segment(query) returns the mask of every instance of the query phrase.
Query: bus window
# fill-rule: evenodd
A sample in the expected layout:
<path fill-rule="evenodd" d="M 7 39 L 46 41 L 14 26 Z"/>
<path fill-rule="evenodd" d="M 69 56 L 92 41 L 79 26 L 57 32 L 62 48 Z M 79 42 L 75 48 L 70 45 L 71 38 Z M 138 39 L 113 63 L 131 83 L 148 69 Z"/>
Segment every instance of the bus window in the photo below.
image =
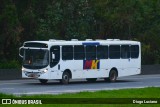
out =
<path fill-rule="evenodd" d="M 96 59 L 96 46 L 86 46 L 86 58 L 87 60 L 91 60 Z"/>
<path fill-rule="evenodd" d="M 62 60 L 72 60 L 73 58 L 73 46 L 62 46 Z"/>
<path fill-rule="evenodd" d="M 59 60 L 60 60 L 60 46 L 52 46 L 50 50 L 50 55 L 51 57 L 50 57 L 50 66 L 53 67 L 59 63 Z M 55 58 L 54 59 L 52 59 L 52 55 L 54 54 L 55 55 Z M 52 53 L 54 53 L 52 54 Z"/>
<path fill-rule="evenodd" d="M 131 45 L 131 58 L 138 58 L 139 56 L 139 46 L 137 45 Z"/>
<path fill-rule="evenodd" d="M 112 59 L 120 59 L 120 45 L 110 45 L 109 48 L 109 58 Z"/>
<path fill-rule="evenodd" d="M 121 58 L 124 59 L 130 58 L 130 49 L 129 45 L 121 45 Z"/>
<path fill-rule="evenodd" d="M 108 59 L 108 46 L 97 46 L 97 58 L 100 59 Z"/>
<path fill-rule="evenodd" d="M 76 45 L 78 46 L 74 46 L 74 59 L 77 60 L 83 60 L 85 57 L 84 46 L 80 46 Z"/>

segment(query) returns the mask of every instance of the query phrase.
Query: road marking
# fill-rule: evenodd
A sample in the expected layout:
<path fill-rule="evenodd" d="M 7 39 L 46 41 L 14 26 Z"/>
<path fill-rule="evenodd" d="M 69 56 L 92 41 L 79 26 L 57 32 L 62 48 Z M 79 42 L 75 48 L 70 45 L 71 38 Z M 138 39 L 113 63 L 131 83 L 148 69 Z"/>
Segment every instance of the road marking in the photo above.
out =
<path fill-rule="evenodd" d="M 156 76 L 150 75 L 152 76 L 140 76 L 136 77 L 138 76 L 133 77 L 135 76 L 125 77 L 119 77 L 119 79 L 124 79 L 122 80 L 127 79 L 155 79 L 160 78 L 160 75 Z"/>
<path fill-rule="evenodd" d="M 14 88 L 1 88 L 0 90 L 12 90 L 16 88 Z"/>
<path fill-rule="evenodd" d="M 1 83 L 0 85 L 4 85 L 15 84 L 24 84 L 22 83 Z"/>

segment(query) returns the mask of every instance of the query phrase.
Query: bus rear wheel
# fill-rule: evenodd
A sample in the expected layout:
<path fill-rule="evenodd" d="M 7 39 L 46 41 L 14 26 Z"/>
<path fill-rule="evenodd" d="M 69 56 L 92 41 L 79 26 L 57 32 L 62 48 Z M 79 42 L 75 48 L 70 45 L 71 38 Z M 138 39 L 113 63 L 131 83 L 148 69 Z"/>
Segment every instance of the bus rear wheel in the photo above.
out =
<path fill-rule="evenodd" d="M 62 76 L 62 79 L 59 81 L 63 84 L 68 84 L 70 79 L 70 76 L 68 72 L 64 72 Z"/>
<path fill-rule="evenodd" d="M 108 77 L 109 82 L 114 82 L 118 79 L 117 78 L 118 75 L 116 70 L 111 70 L 109 74 L 109 79 Z"/>
<path fill-rule="evenodd" d="M 46 84 L 48 80 L 46 79 L 39 79 L 40 83 L 42 84 Z"/>

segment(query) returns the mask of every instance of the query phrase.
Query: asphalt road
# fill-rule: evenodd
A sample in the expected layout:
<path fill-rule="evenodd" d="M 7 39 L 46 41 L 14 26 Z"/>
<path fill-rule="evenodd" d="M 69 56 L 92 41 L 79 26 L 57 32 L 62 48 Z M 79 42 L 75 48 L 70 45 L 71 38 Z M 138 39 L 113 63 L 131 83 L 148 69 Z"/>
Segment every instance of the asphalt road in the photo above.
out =
<path fill-rule="evenodd" d="M 130 88 L 134 88 L 153 87 L 160 87 L 160 74 L 156 75 L 141 75 L 131 76 L 119 78 L 118 79 L 116 83 L 112 83 L 106 82 L 100 79 L 96 82 L 92 83 L 89 83 L 85 80 L 76 80 L 69 82 L 71 83 L 67 85 L 63 85 L 61 84 L 57 81 L 50 80 L 47 84 L 44 85 L 40 84 L 38 80 L 31 79 L 15 80 L 1 80 L 0 83 L 0 92 L 4 93 L 17 95 L 21 95 L 25 94 L 25 95 L 44 94 L 54 94 L 71 93 L 85 91 L 91 91 L 104 90 L 123 89 Z"/>

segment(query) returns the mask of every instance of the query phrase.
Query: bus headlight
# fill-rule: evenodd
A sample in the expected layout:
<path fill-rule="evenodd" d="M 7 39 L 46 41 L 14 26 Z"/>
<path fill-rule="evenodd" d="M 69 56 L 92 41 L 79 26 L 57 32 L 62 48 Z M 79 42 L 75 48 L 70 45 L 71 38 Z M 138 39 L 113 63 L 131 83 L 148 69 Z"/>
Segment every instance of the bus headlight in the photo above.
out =
<path fill-rule="evenodd" d="M 44 73 L 48 72 L 48 69 L 46 69 L 43 71 Z"/>
<path fill-rule="evenodd" d="M 22 68 L 22 72 L 25 71 L 25 68 Z"/>

